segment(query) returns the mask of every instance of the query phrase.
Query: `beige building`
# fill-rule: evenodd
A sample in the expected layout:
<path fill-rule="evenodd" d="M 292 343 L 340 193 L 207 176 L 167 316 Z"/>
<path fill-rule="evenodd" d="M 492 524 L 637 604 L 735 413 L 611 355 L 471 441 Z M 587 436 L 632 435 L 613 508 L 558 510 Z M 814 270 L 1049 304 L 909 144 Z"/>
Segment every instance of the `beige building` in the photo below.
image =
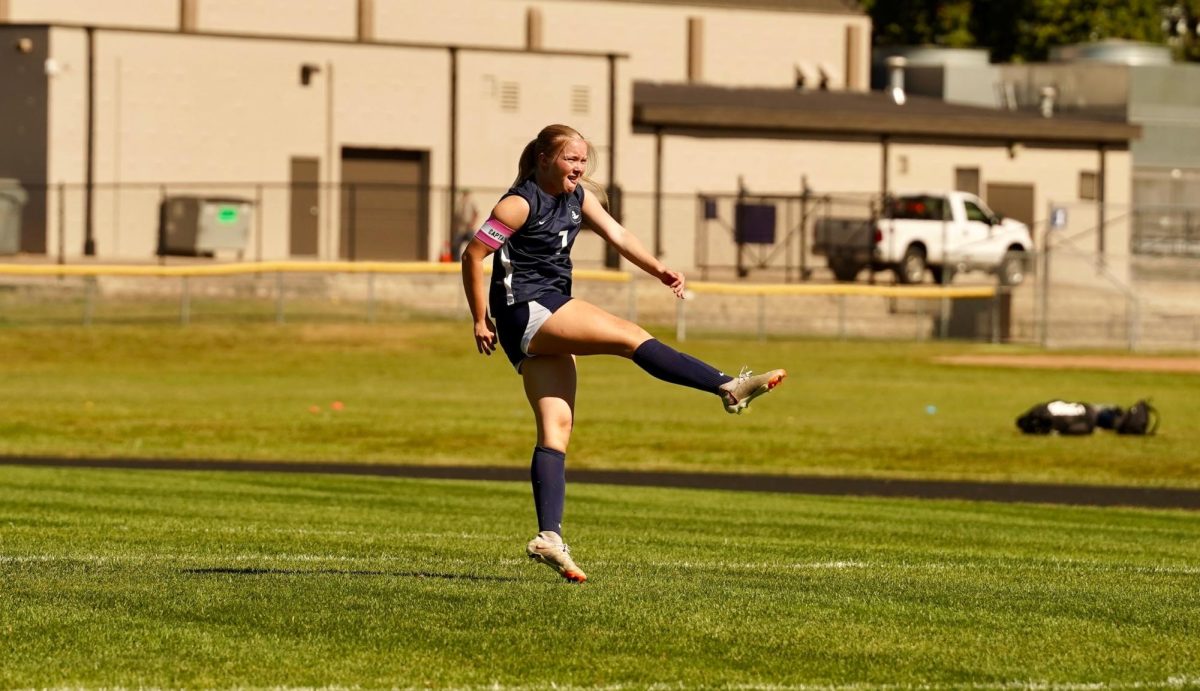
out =
<path fill-rule="evenodd" d="M 678 268 L 730 264 L 737 248 L 701 216 L 702 200 L 740 189 L 797 196 L 804 185 L 818 193 L 870 196 L 911 189 L 940 190 L 971 184 L 1009 215 L 1044 224 L 1048 207 L 1083 199 L 1082 180 L 1091 180 L 1104 204 L 1127 204 L 1130 192 L 1129 142 L 1138 129 L 1124 124 L 1035 118 L 915 99 L 901 106 L 882 93 L 868 93 L 871 20 L 850 0 L 442 0 L 23 0 L 0 0 L 0 178 L 18 178 L 29 192 L 18 251 L 67 259 L 92 254 L 105 260 L 144 260 L 195 241 L 185 207 L 162 203 L 198 197 L 253 204 L 252 221 L 220 242 L 213 254 L 251 259 L 438 259 L 451 239 L 455 192 L 466 188 L 484 212 L 511 180 L 521 147 L 546 123 L 568 122 L 593 140 L 600 152 L 599 182 L 621 189 L 619 210 L 627 225 Z M 577 248 L 579 265 L 602 264 L 604 251 L 594 239 Z M 1106 246 L 1121 254 L 1129 240 L 1117 223 Z M 1071 222 L 1093 223 L 1077 212 Z"/>

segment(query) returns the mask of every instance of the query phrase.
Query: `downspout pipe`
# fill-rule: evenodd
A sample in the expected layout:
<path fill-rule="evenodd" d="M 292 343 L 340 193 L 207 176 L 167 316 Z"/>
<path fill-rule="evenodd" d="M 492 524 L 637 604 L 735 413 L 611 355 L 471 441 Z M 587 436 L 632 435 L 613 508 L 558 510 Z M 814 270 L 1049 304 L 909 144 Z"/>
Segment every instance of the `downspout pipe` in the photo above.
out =
<path fill-rule="evenodd" d="M 448 212 L 446 228 L 446 242 L 452 254 L 455 241 L 454 232 L 456 205 L 458 194 L 458 104 L 459 59 L 458 47 L 449 47 L 449 139 L 449 191 L 447 208 Z"/>
<path fill-rule="evenodd" d="M 85 27 L 87 58 L 86 101 L 85 160 L 85 237 L 83 250 L 84 256 L 95 256 L 96 252 L 94 229 L 94 183 L 95 135 L 95 34 L 94 27 Z M 60 228 L 60 233 L 65 232 L 65 228 Z"/>
<path fill-rule="evenodd" d="M 617 189 L 616 173 L 617 153 L 616 131 L 617 63 L 617 55 L 610 52 L 607 56 L 608 68 L 608 134 L 609 150 L 607 160 L 608 168 L 607 173 L 607 194 L 609 201 L 609 211 L 617 222 L 621 222 L 623 218 L 623 202 Z M 620 268 L 620 255 L 611 245 L 605 243 L 604 263 L 607 268 L 616 269 Z"/>

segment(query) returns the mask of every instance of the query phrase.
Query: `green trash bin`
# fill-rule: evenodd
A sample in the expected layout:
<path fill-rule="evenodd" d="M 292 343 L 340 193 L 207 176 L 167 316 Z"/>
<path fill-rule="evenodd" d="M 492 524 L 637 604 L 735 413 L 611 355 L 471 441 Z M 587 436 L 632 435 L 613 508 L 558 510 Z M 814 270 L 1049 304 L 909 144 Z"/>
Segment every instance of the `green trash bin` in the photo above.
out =
<path fill-rule="evenodd" d="M 27 194 L 18 179 L 0 178 L 0 255 L 19 253 L 20 246 L 22 219 L 23 210 L 28 198 Z"/>

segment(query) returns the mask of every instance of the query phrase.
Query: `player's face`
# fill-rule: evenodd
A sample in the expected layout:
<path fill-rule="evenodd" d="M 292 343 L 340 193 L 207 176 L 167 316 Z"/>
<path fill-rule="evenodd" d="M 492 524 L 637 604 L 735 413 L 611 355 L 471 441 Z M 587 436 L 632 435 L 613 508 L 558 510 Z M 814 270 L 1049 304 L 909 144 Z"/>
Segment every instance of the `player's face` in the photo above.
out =
<path fill-rule="evenodd" d="M 561 186 L 562 191 L 568 194 L 573 193 L 583 176 L 587 161 L 587 146 L 584 141 L 576 139 L 567 142 L 554 160 L 549 163 L 548 170 L 549 181 L 556 187 Z"/>

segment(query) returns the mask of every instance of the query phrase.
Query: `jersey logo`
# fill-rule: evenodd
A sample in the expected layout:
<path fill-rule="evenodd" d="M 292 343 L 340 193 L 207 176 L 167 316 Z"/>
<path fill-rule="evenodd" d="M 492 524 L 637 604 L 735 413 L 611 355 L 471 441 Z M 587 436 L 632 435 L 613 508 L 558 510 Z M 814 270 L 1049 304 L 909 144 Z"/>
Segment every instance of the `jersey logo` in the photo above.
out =
<path fill-rule="evenodd" d="M 573 221 L 577 223 L 580 219 L 579 211 L 575 208 L 571 208 L 570 213 Z"/>

